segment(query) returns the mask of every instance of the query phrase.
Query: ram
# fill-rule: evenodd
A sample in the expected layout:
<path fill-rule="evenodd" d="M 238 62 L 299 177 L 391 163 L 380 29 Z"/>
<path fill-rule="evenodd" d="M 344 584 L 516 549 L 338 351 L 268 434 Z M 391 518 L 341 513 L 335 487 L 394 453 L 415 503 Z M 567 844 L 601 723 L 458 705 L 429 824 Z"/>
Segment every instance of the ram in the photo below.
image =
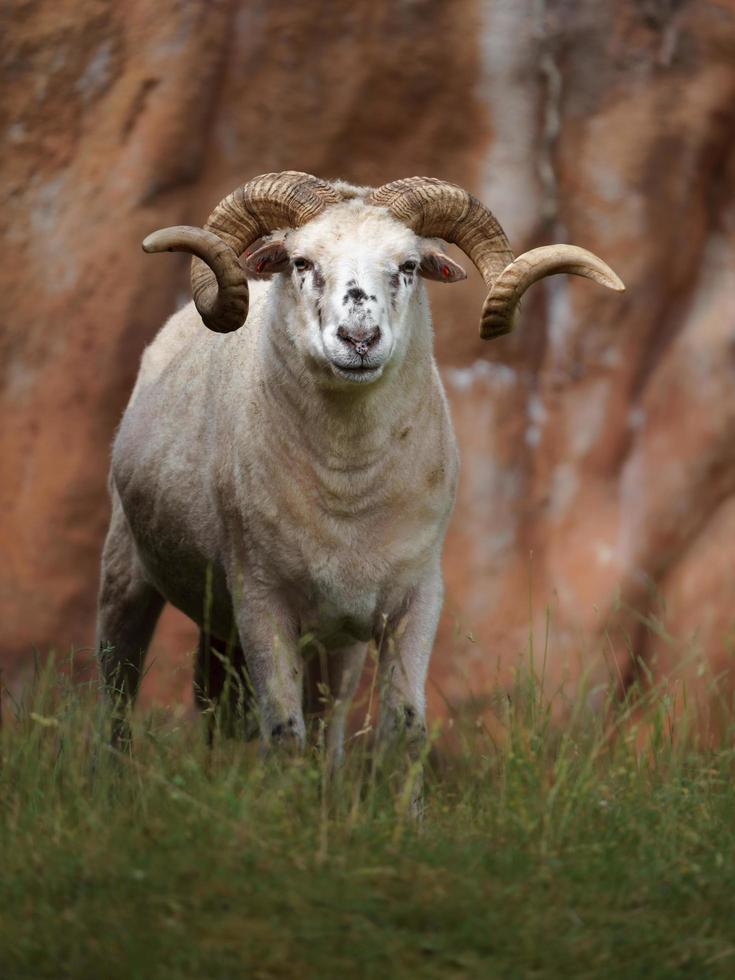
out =
<path fill-rule="evenodd" d="M 558 245 L 535 249 L 513 260 L 506 237 L 492 213 L 465 190 L 437 179 L 410 177 L 371 190 L 288 171 L 256 178 L 223 199 L 203 228 L 177 227 L 155 232 L 144 241 L 144 250 L 192 252 L 193 302 L 173 315 L 143 355 L 139 376 L 114 444 L 111 469 L 112 519 L 103 553 L 97 642 L 105 687 L 114 705 L 113 739 L 128 740 L 127 712 L 136 694 L 150 637 L 165 601 L 175 605 L 201 626 L 195 684 L 200 702 L 221 697 L 227 669 L 246 677 L 263 744 L 304 745 L 305 635 L 326 654 L 334 706 L 326 744 L 333 760 L 341 757 L 346 714 L 360 676 L 369 640 L 380 643 L 381 706 L 378 736 L 386 741 L 401 733 L 410 746 L 419 744 L 425 731 L 425 679 L 442 603 L 441 551 L 457 483 L 458 455 L 444 392 L 432 352 L 432 325 L 423 278 L 449 283 L 465 278 L 464 270 L 440 250 L 439 239 L 456 244 L 477 267 L 489 289 L 480 320 L 483 339 L 510 331 L 522 292 L 536 279 L 561 272 L 583 275 L 615 290 L 624 288 L 615 273 L 594 255 L 576 246 Z"/>

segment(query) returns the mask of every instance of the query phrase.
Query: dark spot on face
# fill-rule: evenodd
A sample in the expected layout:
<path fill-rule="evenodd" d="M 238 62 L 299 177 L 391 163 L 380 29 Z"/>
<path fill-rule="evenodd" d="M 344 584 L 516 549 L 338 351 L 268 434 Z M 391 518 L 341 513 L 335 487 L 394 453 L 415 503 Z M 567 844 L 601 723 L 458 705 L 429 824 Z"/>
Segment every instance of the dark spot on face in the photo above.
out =
<path fill-rule="evenodd" d="M 400 283 L 400 278 L 398 272 L 391 274 L 389 282 L 390 290 L 391 305 L 395 310 L 397 303 L 397 293 Z"/>
<path fill-rule="evenodd" d="M 345 305 L 350 302 L 358 306 L 362 305 L 367 298 L 367 294 L 358 285 L 353 285 L 348 288 L 344 297 L 343 298 L 343 302 Z"/>
<path fill-rule="evenodd" d="M 404 724 L 407 729 L 413 727 L 416 719 L 416 709 L 409 705 L 404 705 L 403 711 L 404 713 Z"/>
<path fill-rule="evenodd" d="M 408 436 L 411 429 L 411 426 L 409 425 L 402 430 L 400 434 L 400 439 L 404 439 Z"/>
<path fill-rule="evenodd" d="M 441 483 L 444 473 L 444 467 L 440 465 L 430 471 L 427 478 L 427 483 L 429 488 L 434 488 Z"/>
<path fill-rule="evenodd" d="M 313 281 L 315 289 L 320 292 L 324 289 L 325 284 L 325 280 L 322 274 L 318 269 L 314 269 L 313 274 Z"/>
<path fill-rule="evenodd" d="M 377 302 L 377 298 L 374 294 L 370 294 L 369 299 L 373 302 Z"/>

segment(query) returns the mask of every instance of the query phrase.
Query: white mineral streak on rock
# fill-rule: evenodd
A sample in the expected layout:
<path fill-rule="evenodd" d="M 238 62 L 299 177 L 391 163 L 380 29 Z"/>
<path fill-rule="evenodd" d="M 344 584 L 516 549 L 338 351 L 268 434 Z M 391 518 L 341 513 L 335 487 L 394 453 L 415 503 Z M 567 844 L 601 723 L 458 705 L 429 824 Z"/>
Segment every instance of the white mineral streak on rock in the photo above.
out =
<path fill-rule="evenodd" d="M 598 541 L 595 542 L 594 548 L 596 557 L 599 564 L 605 566 L 612 564 L 615 558 L 615 547 L 604 541 Z"/>
<path fill-rule="evenodd" d="M 548 510 L 548 518 L 553 521 L 562 519 L 567 514 L 577 495 L 579 488 L 579 476 L 575 465 L 568 462 L 558 464 L 552 473 L 551 480 Z"/>
<path fill-rule="evenodd" d="M 548 414 L 542 399 L 538 394 L 533 394 L 528 398 L 527 409 L 528 425 L 526 429 L 525 437 L 527 445 L 534 448 L 540 444 Z"/>
<path fill-rule="evenodd" d="M 642 526 L 647 501 L 646 482 L 646 466 L 642 446 L 637 440 L 634 447 L 623 467 L 619 483 L 619 508 L 620 516 L 617 549 L 623 569 L 629 571 L 633 570 L 644 547 L 644 535 Z"/>
<path fill-rule="evenodd" d="M 106 40 L 97 47 L 89 61 L 83 73 L 77 80 L 74 87 L 85 103 L 89 102 L 108 87 L 112 77 L 111 70 L 113 50 L 112 41 Z"/>
<path fill-rule="evenodd" d="M 568 421 L 568 440 L 572 454 L 576 457 L 581 457 L 587 454 L 595 445 L 602 432 L 607 413 L 610 390 L 609 381 L 603 378 L 593 383 L 582 397 L 574 400 L 572 414 Z"/>
<path fill-rule="evenodd" d="M 483 164 L 480 195 L 496 213 L 515 250 L 530 238 L 538 224 L 541 210 L 541 190 L 537 165 L 539 97 L 538 73 L 536 63 L 538 48 L 536 33 L 537 3 L 533 0 L 489 0 L 481 5 L 483 24 L 481 47 L 483 71 L 479 96 L 487 106 L 491 143 Z"/>
<path fill-rule="evenodd" d="M 552 360 L 555 360 L 563 356 L 566 339 L 572 330 L 574 319 L 570 298 L 568 278 L 563 276 L 555 276 L 543 279 L 543 286 L 546 290 L 548 306 L 548 324 L 547 328 Z"/>
<path fill-rule="evenodd" d="M 78 252 L 69 247 L 69 200 L 68 183 L 64 173 L 45 180 L 37 179 L 32 182 L 32 190 L 27 196 L 32 199 L 28 207 L 31 232 L 30 245 L 44 273 L 42 288 L 49 295 L 62 293 L 74 285 L 78 271 Z"/>
<path fill-rule="evenodd" d="M 516 372 L 508 366 L 499 363 L 482 360 L 477 360 L 470 366 L 457 368 L 453 367 L 445 368 L 442 373 L 445 381 L 453 389 L 457 391 L 467 391 L 476 383 L 480 383 L 486 386 L 498 386 L 506 388 L 516 382 Z"/>

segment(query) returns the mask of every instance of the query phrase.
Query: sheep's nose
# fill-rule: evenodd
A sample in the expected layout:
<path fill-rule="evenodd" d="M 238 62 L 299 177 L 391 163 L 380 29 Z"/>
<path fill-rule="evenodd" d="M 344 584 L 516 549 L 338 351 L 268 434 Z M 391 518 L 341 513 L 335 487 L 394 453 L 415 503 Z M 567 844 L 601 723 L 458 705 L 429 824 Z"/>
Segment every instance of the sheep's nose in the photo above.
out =
<path fill-rule="evenodd" d="M 379 339 L 381 334 L 380 327 L 376 325 L 370 326 L 350 326 L 340 325 L 337 330 L 337 336 L 345 342 L 353 346 L 356 352 L 361 356 L 365 355 L 371 347 L 375 345 Z"/>

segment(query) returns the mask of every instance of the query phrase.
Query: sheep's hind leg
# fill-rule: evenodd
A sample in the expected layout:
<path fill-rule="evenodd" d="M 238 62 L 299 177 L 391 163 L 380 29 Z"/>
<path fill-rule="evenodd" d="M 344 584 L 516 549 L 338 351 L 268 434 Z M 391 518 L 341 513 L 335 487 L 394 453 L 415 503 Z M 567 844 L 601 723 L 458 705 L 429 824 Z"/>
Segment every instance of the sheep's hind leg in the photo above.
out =
<path fill-rule="evenodd" d="M 344 757 L 344 748 L 345 728 L 353 699 L 363 672 L 367 649 L 367 644 L 361 642 L 337 651 L 330 656 L 330 684 L 333 700 L 327 733 L 327 754 L 330 767 L 333 771 L 339 767 Z"/>
<path fill-rule="evenodd" d="M 307 723 L 311 736 L 315 736 L 323 724 L 326 729 L 325 748 L 330 771 L 335 774 L 344 759 L 344 742 L 346 725 L 353 699 L 362 675 L 367 649 L 366 642 L 356 642 L 349 645 L 328 651 L 309 645 L 305 658 L 305 694 Z"/>
<path fill-rule="evenodd" d="M 247 672 L 243 650 L 237 643 L 226 643 L 213 636 L 200 632 L 194 674 L 194 700 L 206 719 L 207 744 L 212 745 L 215 732 L 220 731 L 225 737 L 250 739 L 257 735 L 258 730 L 252 686 Z"/>
<path fill-rule="evenodd" d="M 148 645 L 164 604 L 164 598 L 146 579 L 125 517 L 118 499 L 114 499 L 111 523 L 103 551 L 101 579 L 98 604 L 96 648 L 106 697 L 112 713 L 111 742 L 114 748 L 128 748 L 132 742 L 128 717 L 138 692 Z"/>
<path fill-rule="evenodd" d="M 415 816 L 420 816 L 423 805 L 423 771 L 421 763 L 427 747 L 427 733 L 425 717 L 425 681 L 441 608 L 443 588 L 439 567 L 431 570 L 414 590 L 404 616 L 394 626 L 393 634 L 387 637 L 387 643 L 381 653 L 380 666 L 380 721 L 378 731 L 378 743 L 382 754 L 394 755 L 397 748 L 404 757 L 404 765 L 396 767 L 403 782 L 403 790 L 408 792 L 409 810 Z"/>

